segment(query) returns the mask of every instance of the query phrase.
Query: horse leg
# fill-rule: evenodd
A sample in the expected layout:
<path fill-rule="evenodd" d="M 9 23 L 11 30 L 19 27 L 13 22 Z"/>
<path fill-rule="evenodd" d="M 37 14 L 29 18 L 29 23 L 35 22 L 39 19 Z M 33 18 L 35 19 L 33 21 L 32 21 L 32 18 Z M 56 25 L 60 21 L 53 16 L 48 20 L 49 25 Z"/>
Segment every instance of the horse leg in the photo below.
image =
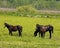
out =
<path fill-rule="evenodd" d="M 41 31 L 41 37 L 43 37 L 43 33 Z"/>
<path fill-rule="evenodd" d="M 9 34 L 10 36 L 10 32 L 9 30 Z"/>
<path fill-rule="evenodd" d="M 45 37 L 45 31 L 43 34 L 43 37 Z"/>
<path fill-rule="evenodd" d="M 22 34 L 21 29 L 19 33 L 20 33 L 20 36 L 22 36 Z"/>
<path fill-rule="evenodd" d="M 20 34 L 22 37 L 22 30 L 20 30 Z"/>
<path fill-rule="evenodd" d="M 51 35 L 51 31 L 49 31 L 50 35 L 50 40 L 52 36 Z"/>
<path fill-rule="evenodd" d="M 37 36 L 38 31 L 37 29 L 34 33 L 34 36 Z"/>
<path fill-rule="evenodd" d="M 17 29 L 19 33 L 19 36 L 22 36 L 22 33 L 21 35 L 22 31 L 22 27 L 18 26 L 17 25 Z"/>
<path fill-rule="evenodd" d="M 21 32 L 22 31 L 18 30 L 19 34 L 19 36 L 22 36 Z"/>
<path fill-rule="evenodd" d="M 39 33 L 39 38 L 40 36 L 40 31 Z"/>
<path fill-rule="evenodd" d="M 9 35 L 10 33 L 12 37 L 12 31 L 9 31 Z"/>

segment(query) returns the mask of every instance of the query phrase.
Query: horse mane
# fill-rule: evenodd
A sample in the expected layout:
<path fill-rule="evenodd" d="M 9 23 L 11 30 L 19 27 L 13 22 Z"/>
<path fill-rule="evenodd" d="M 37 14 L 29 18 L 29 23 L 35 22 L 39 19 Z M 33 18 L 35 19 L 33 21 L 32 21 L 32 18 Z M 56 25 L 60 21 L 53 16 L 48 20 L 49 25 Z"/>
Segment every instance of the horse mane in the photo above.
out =
<path fill-rule="evenodd" d="M 42 25 L 36 24 L 36 27 L 40 27 L 44 25 Z"/>
<path fill-rule="evenodd" d="M 4 24 L 7 28 L 11 26 L 13 26 L 7 23 L 4 23 Z"/>

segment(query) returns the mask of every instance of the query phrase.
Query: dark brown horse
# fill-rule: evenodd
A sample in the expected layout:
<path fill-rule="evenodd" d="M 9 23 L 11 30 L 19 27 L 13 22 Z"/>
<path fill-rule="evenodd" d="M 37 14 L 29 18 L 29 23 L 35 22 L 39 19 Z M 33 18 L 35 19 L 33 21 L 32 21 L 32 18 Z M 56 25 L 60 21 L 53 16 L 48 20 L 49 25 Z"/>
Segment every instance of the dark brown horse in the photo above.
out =
<path fill-rule="evenodd" d="M 46 26 L 42 25 L 36 24 L 36 29 L 34 33 L 34 36 L 37 36 L 37 33 L 39 33 L 39 38 L 41 33 L 41 37 L 45 37 L 45 33 L 48 31 L 49 31 L 50 37 L 49 38 L 53 37 L 51 35 L 53 32 L 53 26 L 49 25 L 44 25 Z"/>
<path fill-rule="evenodd" d="M 18 31 L 20 37 L 21 35 L 22 37 L 22 26 L 18 25 L 14 26 L 7 23 L 5 23 L 4 22 L 5 28 L 6 26 L 9 31 L 9 35 L 12 35 L 12 31 Z"/>

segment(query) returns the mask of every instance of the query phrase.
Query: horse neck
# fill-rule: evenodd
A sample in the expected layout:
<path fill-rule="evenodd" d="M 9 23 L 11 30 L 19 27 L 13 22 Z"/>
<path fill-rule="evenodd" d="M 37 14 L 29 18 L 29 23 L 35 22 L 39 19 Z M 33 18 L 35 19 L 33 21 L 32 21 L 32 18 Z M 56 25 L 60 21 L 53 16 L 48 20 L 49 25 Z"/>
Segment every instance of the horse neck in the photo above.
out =
<path fill-rule="evenodd" d="M 8 28 L 12 25 L 7 24 L 6 27 Z"/>

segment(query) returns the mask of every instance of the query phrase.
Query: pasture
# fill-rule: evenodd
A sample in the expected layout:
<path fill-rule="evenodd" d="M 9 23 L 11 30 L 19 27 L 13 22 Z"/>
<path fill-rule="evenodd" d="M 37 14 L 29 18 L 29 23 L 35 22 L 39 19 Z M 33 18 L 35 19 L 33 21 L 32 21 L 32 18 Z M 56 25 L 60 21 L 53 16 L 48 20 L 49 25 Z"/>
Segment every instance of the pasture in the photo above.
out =
<path fill-rule="evenodd" d="M 41 18 L 27 17 L 13 16 L 1 15 L 0 15 L 0 48 L 60 48 L 60 18 Z M 53 38 L 49 39 L 49 34 L 50 33 L 46 32 L 45 38 L 42 38 L 38 36 L 36 37 L 34 37 L 35 26 L 37 23 L 42 25 L 46 25 L 50 24 L 54 26 L 54 31 L 52 35 L 52 37 Z M 4 28 L 4 23 L 6 22 L 12 25 L 22 25 L 23 26 L 22 37 L 20 37 L 18 36 L 18 32 L 13 32 L 13 36 L 10 36 L 8 33 L 8 29 L 6 28 Z"/>

